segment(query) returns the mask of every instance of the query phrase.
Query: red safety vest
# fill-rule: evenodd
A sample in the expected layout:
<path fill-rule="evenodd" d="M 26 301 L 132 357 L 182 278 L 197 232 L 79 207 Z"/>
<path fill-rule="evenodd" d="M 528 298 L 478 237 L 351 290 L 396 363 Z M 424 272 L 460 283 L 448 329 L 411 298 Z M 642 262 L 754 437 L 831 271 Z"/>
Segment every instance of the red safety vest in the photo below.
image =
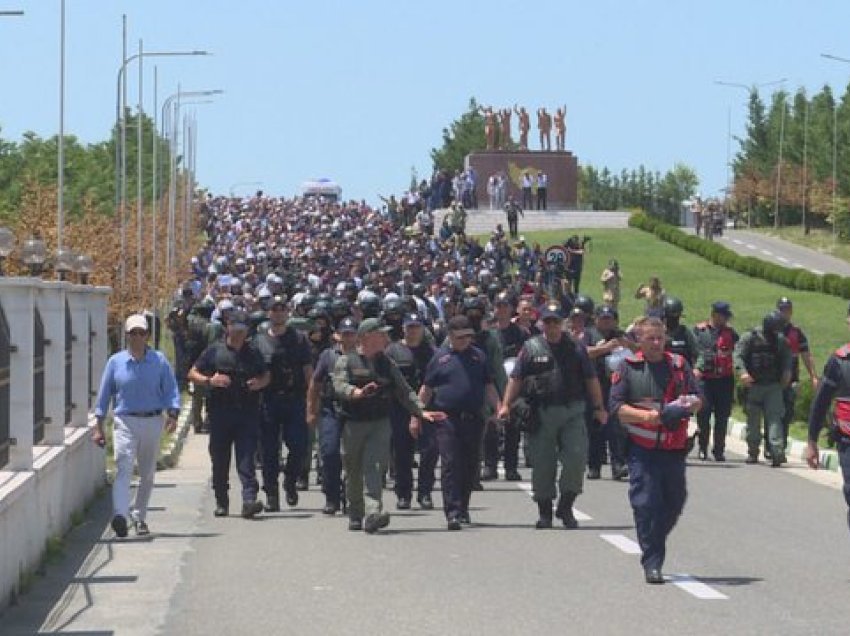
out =
<path fill-rule="evenodd" d="M 784 334 L 792 354 L 795 357 L 800 354 L 801 340 L 800 336 L 801 334 L 799 328 L 793 325 L 789 325 L 789 327 L 785 330 Z"/>
<path fill-rule="evenodd" d="M 659 422 L 643 422 L 629 423 L 624 425 L 632 442 L 641 447 L 652 450 L 683 450 L 687 447 L 689 418 L 683 418 L 674 430 L 669 429 Z M 671 376 L 660 402 L 651 398 L 643 399 L 632 405 L 637 408 L 649 410 L 661 410 L 664 405 L 673 401 L 682 394 L 686 386 L 684 357 L 666 351 L 664 355 L 671 372 Z M 642 352 L 638 352 L 634 358 L 630 358 L 626 361 L 632 364 L 645 362 Z"/>

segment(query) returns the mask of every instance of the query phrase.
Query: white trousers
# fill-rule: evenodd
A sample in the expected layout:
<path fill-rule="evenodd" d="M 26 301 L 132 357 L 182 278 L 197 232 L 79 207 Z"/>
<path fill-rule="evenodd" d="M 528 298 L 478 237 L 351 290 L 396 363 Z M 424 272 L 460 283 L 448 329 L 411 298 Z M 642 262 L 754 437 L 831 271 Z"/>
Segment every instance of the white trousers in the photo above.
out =
<path fill-rule="evenodd" d="M 130 487 L 135 463 L 137 463 L 140 478 L 133 507 L 132 520 L 145 521 L 147 509 L 153 487 L 159 448 L 159 443 L 164 423 L 163 416 L 139 417 L 115 415 L 113 433 L 114 456 L 116 467 L 116 473 L 112 489 L 113 509 L 115 514 L 130 519 Z"/>

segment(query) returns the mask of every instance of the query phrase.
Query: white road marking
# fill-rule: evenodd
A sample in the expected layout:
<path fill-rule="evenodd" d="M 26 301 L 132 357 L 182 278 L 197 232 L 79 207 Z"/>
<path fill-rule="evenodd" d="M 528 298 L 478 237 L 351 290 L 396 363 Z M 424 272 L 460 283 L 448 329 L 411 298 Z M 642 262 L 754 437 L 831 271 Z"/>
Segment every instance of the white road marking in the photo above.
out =
<path fill-rule="evenodd" d="M 738 239 L 732 239 L 732 242 L 739 245 L 743 244 L 743 241 L 742 241 Z"/>
<path fill-rule="evenodd" d="M 824 275 L 824 272 L 821 271 L 817 269 L 811 269 L 810 271 L 815 274 L 818 275 Z M 802 267 L 801 264 L 800 267 Z"/>
<path fill-rule="evenodd" d="M 601 534 L 600 537 L 626 554 L 635 555 L 641 555 L 641 549 L 637 543 L 624 535 L 618 534 Z"/>
<path fill-rule="evenodd" d="M 749 249 L 751 249 L 754 250 L 758 248 L 753 244 L 748 243 L 746 246 Z"/>
<path fill-rule="evenodd" d="M 573 507 L 573 515 L 577 521 L 591 521 L 593 517 Z M 533 496 L 532 487 L 530 483 L 524 482 L 515 482 L 517 487 L 518 488 L 526 492 L 531 496 Z"/>
<path fill-rule="evenodd" d="M 780 262 L 787 263 L 789 262 L 788 259 L 780 256 L 778 257 L 777 257 Z"/>
<path fill-rule="evenodd" d="M 697 598 L 703 600 L 727 600 L 729 597 L 706 584 L 686 574 L 673 574 L 675 575 L 664 577 L 676 586 Z"/>
<path fill-rule="evenodd" d="M 761 251 L 763 255 L 771 256 L 773 255 L 771 251 L 763 249 Z"/>

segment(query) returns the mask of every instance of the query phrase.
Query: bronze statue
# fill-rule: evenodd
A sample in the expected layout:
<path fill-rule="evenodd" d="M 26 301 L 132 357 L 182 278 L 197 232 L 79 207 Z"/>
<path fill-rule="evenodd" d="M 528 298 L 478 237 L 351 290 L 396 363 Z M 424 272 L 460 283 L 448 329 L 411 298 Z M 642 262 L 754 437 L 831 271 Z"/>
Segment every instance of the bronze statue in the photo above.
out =
<path fill-rule="evenodd" d="M 546 111 L 545 106 L 537 109 L 539 135 L 540 139 L 540 149 L 543 151 L 551 151 L 551 136 L 552 118 L 550 114 Z"/>
<path fill-rule="evenodd" d="M 496 136 L 497 126 L 496 117 L 491 106 L 487 106 L 483 107 L 479 107 L 479 112 L 481 112 L 484 117 L 485 127 L 486 149 L 489 150 L 494 150 L 496 147 Z"/>
<path fill-rule="evenodd" d="M 566 114 L 566 104 L 561 108 L 557 109 L 554 118 L 554 124 L 556 131 L 556 150 L 561 152 L 565 151 Z"/>
<path fill-rule="evenodd" d="M 503 150 L 509 150 L 511 145 L 511 118 L 512 112 L 510 108 L 507 108 L 499 111 L 501 126 L 500 130 L 499 147 Z"/>
<path fill-rule="evenodd" d="M 530 126 L 530 119 L 528 113 L 524 107 L 519 107 L 519 110 L 515 104 L 514 111 L 518 117 L 519 135 L 519 144 L 520 150 L 527 151 L 528 149 L 528 133 Z"/>

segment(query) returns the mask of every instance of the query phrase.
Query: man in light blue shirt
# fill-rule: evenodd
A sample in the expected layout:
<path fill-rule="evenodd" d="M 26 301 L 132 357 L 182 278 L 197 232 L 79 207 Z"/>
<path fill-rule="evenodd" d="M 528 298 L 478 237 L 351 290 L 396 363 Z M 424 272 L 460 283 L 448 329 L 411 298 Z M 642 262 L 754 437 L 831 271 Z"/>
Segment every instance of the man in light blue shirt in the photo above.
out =
<path fill-rule="evenodd" d="M 174 432 L 180 408 L 180 396 L 173 370 L 163 353 L 147 347 L 148 323 L 143 315 L 135 314 L 126 319 L 125 326 L 127 349 L 112 355 L 105 366 L 95 407 L 97 423 L 93 436 L 94 442 L 102 446 L 105 442 L 103 421 L 113 403 L 113 441 L 116 473 L 112 489 L 113 511 L 112 527 L 118 537 L 127 537 L 128 519 L 132 519 L 138 535 L 147 535 L 146 513 L 153 486 L 159 447 L 159 441 L 163 428 L 163 411 L 166 415 L 165 431 Z M 135 462 L 140 477 L 132 512 L 130 506 L 130 484 Z"/>

